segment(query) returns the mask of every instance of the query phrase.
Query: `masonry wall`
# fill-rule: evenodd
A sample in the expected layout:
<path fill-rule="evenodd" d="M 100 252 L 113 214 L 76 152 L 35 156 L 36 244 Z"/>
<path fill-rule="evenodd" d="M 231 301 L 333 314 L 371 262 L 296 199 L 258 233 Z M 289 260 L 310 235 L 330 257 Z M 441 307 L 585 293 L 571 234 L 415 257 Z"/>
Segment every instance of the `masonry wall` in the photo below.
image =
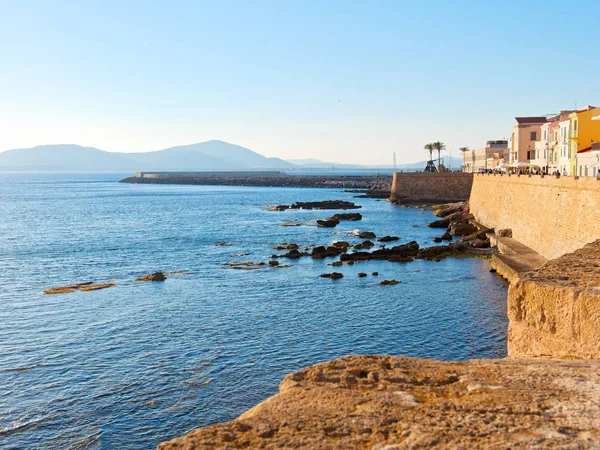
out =
<path fill-rule="evenodd" d="M 391 192 L 391 200 L 400 202 L 423 201 L 448 202 L 457 201 L 464 201 L 469 199 L 473 180 L 473 174 L 469 173 L 426 173 L 422 172 L 414 173 L 400 173 L 396 172 L 393 177 Z"/>
<path fill-rule="evenodd" d="M 489 174 L 475 174 L 470 200 L 470 209 L 476 220 L 488 227 L 499 229 L 511 228 L 515 239 L 549 259 L 553 259 L 580 248 L 600 238 L 600 182 L 593 178 L 554 177 L 493 175 Z"/>

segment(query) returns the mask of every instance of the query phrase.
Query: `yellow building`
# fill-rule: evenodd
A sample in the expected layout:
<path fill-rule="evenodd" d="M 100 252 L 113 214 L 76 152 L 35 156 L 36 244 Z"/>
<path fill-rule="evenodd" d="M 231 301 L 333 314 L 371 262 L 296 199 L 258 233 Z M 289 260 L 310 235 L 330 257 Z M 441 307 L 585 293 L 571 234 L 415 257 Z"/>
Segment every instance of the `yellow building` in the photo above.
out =
<path fill-rule="evenodd" d="M 590 152 L 592 148 L 592 144 L 600 141 L 600 120 L 591 120 L 600 113 L 600 108 L 595 108 L 591 106 L 586 107 L 569 115 L 570 123 L 570 137 L 571 173 L 580 176 L 587 176 L 591 175 L 585 153 Z"/>

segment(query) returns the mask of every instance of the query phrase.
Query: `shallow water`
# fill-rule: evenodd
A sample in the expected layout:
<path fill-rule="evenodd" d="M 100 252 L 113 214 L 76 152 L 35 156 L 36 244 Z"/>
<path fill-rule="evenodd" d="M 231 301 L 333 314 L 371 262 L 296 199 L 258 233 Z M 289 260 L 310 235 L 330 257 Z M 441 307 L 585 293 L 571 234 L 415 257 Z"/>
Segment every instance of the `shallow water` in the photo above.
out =
<path fill-rule="evenodd" d="M 408 264 L 373 262 L 330 268 L 327 260 L 301 259 L 287 269 L 232 270 L 220 264 L 233 261 L 263 261 L 281 241 L 320 245 L 339 240 L 355 240 L 346 233 L 356 228 L 403 237 L 400 243 L 416 240 L 426 246 L 441 232 L 424 226 L 434 218 L 431 212 L 401 208 L 375 199 L 354 199 L 343 191 L 318 189 L 137 185 L 115 183 L 127 174 L 0 174 L 0 448 L 148 448 L 200 426 L 228 420 L 276 392 L 284 375 L 307 365 L 348 354 L 392 354 L 452 360 L 506 356 L 506 287 L 490 273 L 488 261 L 472 258 L 452 258 L 437 262 L 417 261 Z M 307 223 L 329 216 L 327 211 L 267 212 L 266 205 L 325 199 L 350 199 L 362 205 L 362 222 L 343 222 L 334 229 L 280 226 L 287 218 Z M 49 296 L 40 295 L 44 288 L 89 280 L 119 283 L 114 289 Z M 192 272 L 168 278 L 165 283 L 135 283 L 135 277 L 158 270 Z M 346 278 L 336 281 L 317 277 L 320 273 L 342 271 Z M 378 286 L 378 281 L 393 278 L 403 281 L 399 286 Z M 356 278 L 360 272 L 380 272 L 380 277 Z M 233 242 L 232 246 L 214 247 L 217 241 Z"/>

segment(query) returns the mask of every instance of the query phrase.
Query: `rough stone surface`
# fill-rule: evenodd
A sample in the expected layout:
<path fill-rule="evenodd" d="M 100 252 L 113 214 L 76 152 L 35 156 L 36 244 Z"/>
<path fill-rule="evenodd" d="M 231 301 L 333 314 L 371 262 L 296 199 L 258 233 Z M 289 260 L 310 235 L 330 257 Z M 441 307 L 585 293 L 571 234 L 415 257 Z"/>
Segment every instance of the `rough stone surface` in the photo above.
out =
<path fill-rule="evenodd" d="M 550 261 L 538 269 L 519 275 L 510 286 L 508 296 L 508 312 L 509 320 L 508 351 L 510 356 L 550 356 L 584 358 L 600 358 L 600 241 L 596 241 L 579 250 Z"/>
<path fill-rule="evenodd" d="M 279 393 L 251 409 L 232 422 L 200 428 L 183 437 L 161 444 L 160 450 L 189 449 L 292 448 L 315 449 L 339 449 L 354 448 L 380 450 L 439 448 L 465 449 L 596 448 L 600 441 L 600 361 L 505 360 L 475 360 L 463 362 L 446 362 L 387 356 L 350 356 L 310 367 L 289 375 L 281 383 Z"/>

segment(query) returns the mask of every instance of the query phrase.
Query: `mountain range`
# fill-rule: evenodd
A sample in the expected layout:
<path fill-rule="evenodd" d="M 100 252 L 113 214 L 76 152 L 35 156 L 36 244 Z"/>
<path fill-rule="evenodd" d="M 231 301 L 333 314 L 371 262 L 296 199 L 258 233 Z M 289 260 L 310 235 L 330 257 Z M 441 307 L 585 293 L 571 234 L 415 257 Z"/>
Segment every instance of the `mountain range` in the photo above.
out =
<path fill-rule="evenodd" d="M 0 170 L 17 171 L 188 171 L 253 170 L 283 170 L 330 169 L 333 165 L 336 170 L 342 169 L 351 170 L 387 169 L 391 170 L 393 166 L 369 166 L 331 163 L 313 159 L 286 160 L 266 157 L 247 148 L 217 140 L 194 144 L 174 147 L 152 152 L 130 153 L 107 152 L 93 147 L 84 147 L 72 144 L 47 145 L 30 148 L 17 149 L 0 152 Z M 425 166 L 425 161 L 397 166 L 399 170 L 422 170 Z M 459 158 L 452 158 L 452 166 L 458 168 L 462 163 Z"/>

